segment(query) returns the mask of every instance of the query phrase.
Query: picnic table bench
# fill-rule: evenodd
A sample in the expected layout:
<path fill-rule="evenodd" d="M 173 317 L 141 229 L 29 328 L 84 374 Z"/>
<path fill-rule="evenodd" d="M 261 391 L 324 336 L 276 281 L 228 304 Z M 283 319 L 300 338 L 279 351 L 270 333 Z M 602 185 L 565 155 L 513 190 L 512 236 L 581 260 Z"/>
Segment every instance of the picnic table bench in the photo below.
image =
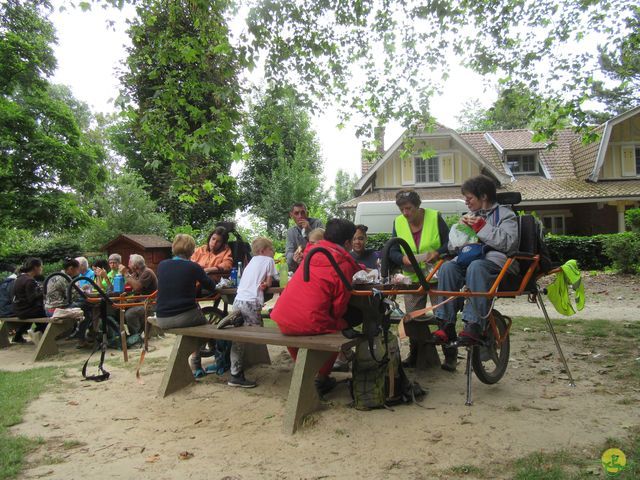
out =
<path fill-rule="evenodd" d="M 339 333 L 310 336 L 285 336 L 278 329 L 253 326 L 219 329 L 212 325 L 203 325 L 193 327 L 169 329 L 164 331 L 177 336 L 158 394 L 164 397 L 195 382 L 188 361 L 190 354 L 198 349 L 203 342 L 210 339 L 216 339 L 260 345 L 274 345 L 300 348 L 292 375 L 283 423 L 284 433 L 293 434 L 298 429 L 304 416 L 318 409 L 320 400 L 315 385 L 314 380 L 319 369 L 333 353 L 345 351 L 356 345 L 360 339 L 348 339 Z M 149 317 L 148 321 L 153 325 L 157 325 L 155 317 Z M 249 359 L 245 359 L 245 363 L 249 363 Z"/>
<path fill-rule="evenodd" d="M 49 356 L 57 354 L 59 350 L 56 341 L 56 337 L 60 334 L 72 328 L 76 321 L 74 318 L 52 318 L 48 317 L 25 319 L 20 319 L 16 317 L 6 317 L 0 319 L 3 323 L 0 327 L 0 348 L 5 348 L 10 345 L 9 336 L 9 330 L 10 326 L 17 324 L 47 323 L 47 326 L 37 346 L 33 361 L 39 361 Z"/>

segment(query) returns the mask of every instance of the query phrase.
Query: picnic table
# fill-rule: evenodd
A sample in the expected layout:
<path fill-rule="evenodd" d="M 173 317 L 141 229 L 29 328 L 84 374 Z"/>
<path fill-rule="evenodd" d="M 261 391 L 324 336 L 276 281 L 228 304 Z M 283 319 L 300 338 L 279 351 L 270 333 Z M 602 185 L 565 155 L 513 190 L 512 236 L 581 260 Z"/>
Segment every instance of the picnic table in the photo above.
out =
<path fill-rule="evenodd" d="M 9 347 L 10 343 L 8 335 L 9 333 L 9 328 L 21 324 L 46 323 L 47 326 L 40 340 L 36 346 L 36 351 L 33 358 L 34 362 L 42 360 L 47 357 L 57 354 L 59 350 L 56 341 L 56 337 L 60 334 L 72 328 L 76 320 L 69 318 L 56 318 L 48 317 L 25 319 L 20 319 L 16 317 L 6 317 L 0 319 L 2 323 L 0 327 L 0 348 L 4 348 Z"/>

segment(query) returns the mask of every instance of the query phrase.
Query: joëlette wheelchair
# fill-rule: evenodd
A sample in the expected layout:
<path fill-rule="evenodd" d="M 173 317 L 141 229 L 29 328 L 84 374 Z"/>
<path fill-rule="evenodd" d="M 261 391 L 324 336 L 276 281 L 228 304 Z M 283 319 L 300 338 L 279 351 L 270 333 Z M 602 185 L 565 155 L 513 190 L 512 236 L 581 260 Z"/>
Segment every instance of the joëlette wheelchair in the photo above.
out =
<path fill-rule="evenodd" d="M 544 276 L 559 273 L 561 268 L 542 268 L 538 244 L 539 226 L 533 215 L 517 215 L 519 231 L 519 252 L 508 258 L 493 284 L 487 292 L 472 292 L 465 287 L 460 291 L 440 291 L 432 287 L 432 280 L 446 260 L 440 259 L 426 278 L 406 241 L 396 237 L 387 241 L 382 251 L 381 284 L 364 288 L 360 285 L 353 287 L 335 263 L 331 262 L 343 283 L 352 293 L 352 303 L 362 310 L 366 319 L 377 323 L 379 327 L 367 327 L 383 331 L 392 323 L 409 322 L 432 311 L 434 306 L 400 316 L 393 316 L 393 311 L 399 311 L 393 297 L 402 294 L 439 296 L 449 301 L 462 298 L 466 301 L 473 297 L 484 297 L 490 299 L 491 303 L 484 331 L 480 341 L 474 345 L 466 346 L 466 405 L 472 405 L 472 372 L 485 384 L 496 384 L 505 374 L 509 360 L 511 319 L 494 308 L 495 301 L 499 298 L 513 298 L 526 295 L 529 302 L 537 304 L 543 313 L 549 331 L 553 339 L 571 386 L 575 383 L 560 345 L 542 296 L 545 291 L 539 285 L 539 280 Z M 390 264 L 389 253 L 391 246 L 399 244 L 408 257 L 418 278 L 418 285 L 390 285 Z M 498 193 L 498 204 L 512 207 L 522 200 L 519 192 Z M 308 265 L 312 256 L 320 248 L 311 250 L 305 259 L 305 280 L 308 280 Z M 520 274 L 514 275 L 508 271 L 513 262 L 518 262 Z M 455 341 L 445 346 L 451 348 L 459 347 Z M 372 305 L 371 298 L 384 299 Z M 325 255 L 331 260 L 329 253 L 324 251 Z M 363 324 L 367 329 L 366 320 Z"/>

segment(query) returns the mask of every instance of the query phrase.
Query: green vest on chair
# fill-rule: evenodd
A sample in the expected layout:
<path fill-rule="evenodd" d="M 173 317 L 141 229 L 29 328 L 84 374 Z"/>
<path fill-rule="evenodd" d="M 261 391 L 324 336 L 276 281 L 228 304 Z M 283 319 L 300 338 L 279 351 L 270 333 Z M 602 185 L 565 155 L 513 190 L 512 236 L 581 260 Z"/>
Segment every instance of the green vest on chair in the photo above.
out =
<path fill-rule="evenodd" d="M 424 209 L 424 221 L 421 235 L 419 249 L 416 245 L 407 219 L 402 215 L 396 217 L 394 224 L 397 236 L 405 240 L 409 245 L 414 255 L 421 254 L 436 250 L 441 247 L 438 224 L 438 211 L 431 209 Z M 418 279 L 412 268 L 403 265 L 402 267 L 405 274 L 411 278 L 412 282 L 417 283 Z M 426 269 L 426 264 L 423 262 L 419 263 L 422 270 Z"/>

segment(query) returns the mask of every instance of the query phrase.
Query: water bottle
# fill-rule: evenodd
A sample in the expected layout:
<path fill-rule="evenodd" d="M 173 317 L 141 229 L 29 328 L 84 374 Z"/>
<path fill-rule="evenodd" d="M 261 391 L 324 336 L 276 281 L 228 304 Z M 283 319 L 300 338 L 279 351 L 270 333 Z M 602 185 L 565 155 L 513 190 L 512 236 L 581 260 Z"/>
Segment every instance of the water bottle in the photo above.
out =
<path fill-rule="evenodd" d="M 237 285 L 239 285 L 242 275 L 242 266 L 243 266 L 242 262 L 238 262 L 237 273 Z"/>
<path fill-rule="evenodd" d="M 282 262 L 279 266 L 279 285 L 282 289 L 283 288 L 287 285 L 288 281 L 288 266 L 286 262 Z"/>
<path fill-rule="evenodd" d="M 122 293 L 124 290 L 125 283 L 123 274 L 117 274 L 114 276 L 113 287 L 113 292 L 116 293 Z"/>
<path fill-rule="evenodd" d="M 231 287 L 232 286 L 237 286 L 238 278 L 238 272 L 236 268 L 235 267 L 231 269 L 230 277 L 229 278 Z"/>

